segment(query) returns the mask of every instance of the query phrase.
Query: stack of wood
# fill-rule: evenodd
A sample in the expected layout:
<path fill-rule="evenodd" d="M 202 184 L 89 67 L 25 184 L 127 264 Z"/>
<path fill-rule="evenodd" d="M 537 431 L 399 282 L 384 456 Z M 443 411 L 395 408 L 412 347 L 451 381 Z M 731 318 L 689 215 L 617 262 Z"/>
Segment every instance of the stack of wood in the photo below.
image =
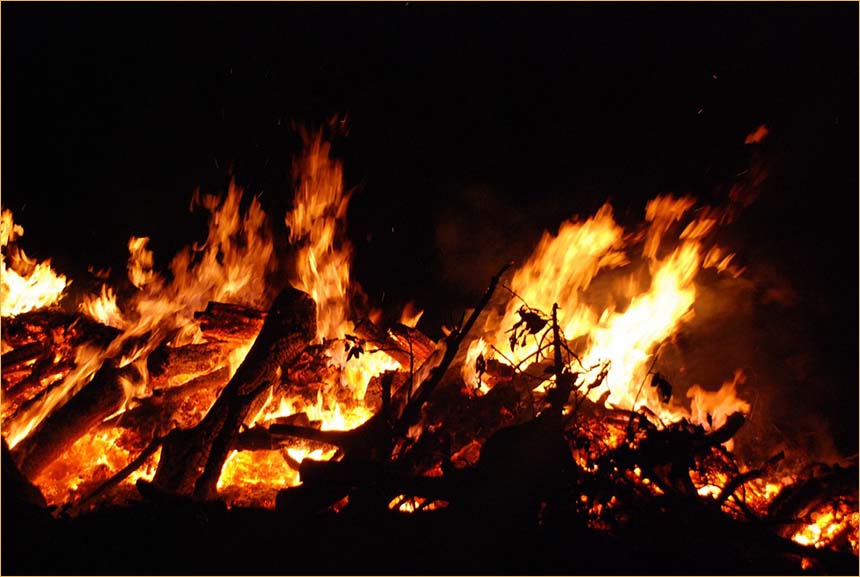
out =
<path fill-rule="evenodd" d="M 707 510 L 710 517 L 756 527 L 778 540 L 770 544 L 782 554 L 827 562 L 829 553 L 798 545 L 763 526 L 770 518 L 745 505 L 744 484 L 765 473 L 779 457 L 743 474 L 723 447 L 745 422 L 741 414 L 732 415 L 722 427 L 711 432 L 685 422 L 660 428 L 639 413 L 607 409 L 584 400 L 561 361 L 562 338 L 553 315 L 555 357 L 547 365 L 556 387 L 544 398 L 534 397 L 533 384 L 505 365 L 489 364 L 495 385 L 487 395 L 479 395 L 459 377 L 466 342 L 494 293 L 503 271 L 496 276 L 479 304 L 465 322 L 438 345 L 416 330 L 401 326 L 385 331 L 368 322 L 359 324 L 349 342 L 363 351 L 381 349 L 400 362 L 403 370 L 381 374 L 370 387 L 379 395 L 375 415 L 353 431 L 321 431 L 301 416 L 254 428 L 248 420 L 259 411 L 273 387 L 301 388 L 322 358 L 314 345 L 316 309 L 311 297 L 295 289 L 284 290 L 267 313 L 215 302 L 197 315 L 206 342 L 171 348 L 167 340 L 149 355 L 147 367 L 152 394 L 113 418 L 128 400 L 122 384 L 136 370 L 108 358 L 92 379 L 13 448 L 4 466 L 14 466 L 31 482 L 82 436 L 98 427 L 126 427 L 145 439 L 132 462 L 80 502 L 80 506 L 109 491 L 159 449 L 163 450 L 152 482 L 137 481 L 142 496 L 168 503 L 175 499 L 198 503 L 218 501 L 218 479 L 230 451 L 274 449 L 306 443 L 337 447 L 336 458 L 325 463 L 306 459 L 299 465 L 302 485 L 278 492 L 277 511 L 294 517 L 344 509 L 375 515 L 408 501 L 418 508 L 442 506 L 456 514 L 525 526 L 559 523 L 580 523 L 620 533 L 637 530 L 637 511 L 663 515 L 667 507 L 688 512 Z M 74 366 L 74 348 L 87 340 L 103 347 L 117 335 L 116 330 L 73 315 L 41 310 L 3 322 L 3 419 L 12 419 L 44 398 Z M 690 472 L 701 466 L 720 467 L 727 481 L 716 499 L 699 497 Z M 595 449 L 594 430 L 613 425 L 625 440 L 616 446 Z M 225 366 L 229 351 L 252 342 L 253 347 L 231 378 Z M 799 497 L 772 514 L 781 521 L 810 503 Z M 722 509 L 731 501 L 741 514 L 729 517 Z M 202 419 L 191 407 L 210 406 Z M 584 454 L 587 464 L 573 459 Z"/>

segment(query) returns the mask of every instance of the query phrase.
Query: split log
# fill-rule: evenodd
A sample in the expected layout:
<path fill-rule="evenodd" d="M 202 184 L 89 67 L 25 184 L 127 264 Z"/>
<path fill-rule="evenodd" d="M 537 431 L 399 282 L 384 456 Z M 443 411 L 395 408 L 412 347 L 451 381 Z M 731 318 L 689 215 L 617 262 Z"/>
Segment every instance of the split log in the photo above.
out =
<path fill-rule="evenodd" d="M 252 308 L 239 305 L 214 302 L 209 302 L 204 311 L 195 313 L 195 317 L 200 323 L 200 328 L 207 341 L 217 341 L 237 344 L 249 342 L 260 332 L 266 317 L 265 313 Z"/>
<path fill-rule="evenodd" d="M 184 415 L 176 414 L 186 405 L 195 406 L 215 398 L 228 383 L 230 376 L 228 367 L 224 367 L 193 379 L 182 385 L 154 391 L 153 395 L 139 400 L 136 406 L 103 423 L 103 427 L 121 427 L 134 430 L 145 437 L 165 435 L 178 421 L 181 425 Z M 193 426 L 196 422 L 187 425 Z"/>
<path fill-rule="evenodd" d="M 230 347 L 221 342 L 206 342 L 208 343 L 190 344 L 176 348 L 163 345 L 156 348 L 147 360 L 147 366 L 150 372 L 150 383 L 153 389 L 159 389 L 171 386 L 171 382 L 178 376 L 185 375 L 199 376 L 209 373 L 218 367 L 226 365 Z"/>
<path fill-rule="evenodd" d="M 4 373 L 17 370 L 24 364 L 35 360 L 42 356 L 45 349 L 44 343 L 36 341 L 23 345 L 4 354 L 0 358 L 0 367 L 2 367 Z"/>
<path fill-rule="evenodd" d="M 13 349 L 35 342 L 44 342 L 51 331 L 57 331 L 63 335 L 64 340 L 70 341 L 75 346 L 87 340 L 101 346 L 105 346 L 121 333 L 118 329 L 104 325 L 82 315 L 53 309 L 42 309 L 3 319 L 3 346 Z"/>
<path fill-rule="evenodd" d="M 34 406 L 42 402 L 54 387 L 60 383 L 75 366 L 75 359 L 64 359 L 57 363 L 47 362 L 42 365 L 39 361 L 29 374 L 15 384 L 9 391 L 4 393 L 2 413 L 4 419 L 10 418 L 14 420 L 20 412 L 27 412 Z"/>
<path fill-rule="evenodd" d="M 216 493 L 216 487 L 223 465 L 238 432 L 239 426 L 245 419 L 256 399 L 278 380 L 278 371 L 282 365 L 289 365 L 296 361 L 316 333 L 315 303 L 306 293 L 288 287 L 276 299 L 251 350 L 206 416 L 193 428 L 179 432 L 165 442 L 157 471 L 153 483 L 159 490 L 184 495 L 193 495 L 199 499 L 211 499 Z"/>
<path fill-rule="evenodd" d="M 127 397 L 120 379 L 134 380 L 141 378 L 132 364 L 119 369 L 113 361 L 106 361 L 96 373 L 92 380 L 67 402 L 48 416 L 24 439 L 14 447 L 12 453 L 22 473 L 30 479 L 35 480 L 42 471 L 55 460 L 78 439 L 95 427 L 107 417 L 120 409 Z"/>
<path fill-rule="evenodd" d="M 277 425 L 271 425 L 268 429 L 260 426 L 253 427 L 238 434 L 231 448 L 234 450 L 245 451 L 276 450 L 284 448 L 294 448 L 310 452 L 317 449 L 328 450 L 332 448 L 333 444 L 319 439 L 310 439 L 305 436 L 298 436 L 271 429 Z M 303 428 L 303 432 L 315 429 Z"/>
<path fill-rule="evenodd" d="M 381 329 L 368 319 L 365 319 L 356 325 L 354 331 L 357 336 L 373 345 L 370 349 L 376 348 L 383 351 L 398 362 L 407 371 L 420 367 L 435 349 L 436 345 L 434 341 L 425 335 L 421 331 L 398 324 L 388 330 Z"/>

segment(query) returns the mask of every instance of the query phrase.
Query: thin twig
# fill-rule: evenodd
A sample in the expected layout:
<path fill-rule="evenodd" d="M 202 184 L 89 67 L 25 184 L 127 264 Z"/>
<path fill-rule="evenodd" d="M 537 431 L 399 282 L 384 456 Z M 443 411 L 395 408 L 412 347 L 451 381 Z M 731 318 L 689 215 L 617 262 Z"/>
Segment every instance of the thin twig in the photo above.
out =
<path fill-rule="evenodd" d="M 648 376 L 651 374 L 659 357 L 659 353 L 663 343 L 661 342 L 654 354 L 654 357 L 647 373 L 643 377 L 631 407 L 631 408 L 635 414 L 635 407 L 637 402 Z M 628 422 L 627 433 L 628 440 L 632 440 L 632 426 L 633 420 L 632 415 Z"/>

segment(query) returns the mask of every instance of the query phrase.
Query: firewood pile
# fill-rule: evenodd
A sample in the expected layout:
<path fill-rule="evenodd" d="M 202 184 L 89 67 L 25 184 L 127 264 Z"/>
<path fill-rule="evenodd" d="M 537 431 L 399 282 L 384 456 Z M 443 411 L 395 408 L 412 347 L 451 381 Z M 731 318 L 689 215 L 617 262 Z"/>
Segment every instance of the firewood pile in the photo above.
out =
<path fill-rule="evenodd" d="M 663 425 L 649 412 L 609 409 L 585 396 L 591 383 L 577 382 L 561 356 L 574 352 L 559 328 L 556 309 L 544 324 L 544 368 L 551 385 L 538 394 L 526 374 L 500 362 L 476 362 L 494 386 L 481 396 L 459 376 L 464 343 L 499 287 L 501 271 L 469 317 L 443 341 L 435 343 L 415 329 L 399 325 L 387 332 L 366 320 L 345 341 L 354 358 L 382 349 L 399 361 L 401 368 L 376 376 L 370 389 L 378 391 L 371 418 L 358 427 L 346 431 L 322 430 L 303 413 L 260 426 L 248 424 L 276 388 L 294 393 L 309 386 L 326 367 L 320 345 L 313 345 L 316 306 L 309 296 L 293 288 L 284 290 L 267 312 L 213 302 L 196 316 L 206 342 L 170 348 L 166 341 L 149 355 L 146 366 L 155 392 L 118 415 L 128 398 L 123 385 L 141 369 L 108 358 L 92 379 L 10 451 L 4 441 L 4 479 L 12 479 L 3 511 L 17 510 L 25 503 L 44 508 L 45 500 L 34 483 L 81 438 L 97 430 L 119 428 L 135 458 L 109 477 L 90 480 L 53 514 L 69 523 L 146 503 L 181 511 L 190 508 L 227 519 L 217 481 L 231 451 L 275 451 L 283 454 L 287 465 L 297 469 L 302 484 L 277 491 L 274 516 L 287 522 L 337 515 L 378 521 L 388 515 L 468 520 L 472 530 L 548 530 L 559 527 L 607 536 L 619 548 L 639 540 L 647 550 L 657 526 L 667 535 L 699 530 L 729 538 L 731 550 L 777 568 L 800 567 L 824 573 L 838 572 L 856 561 L 856 536 L 847 522 L 819 549 L 789 539 L 824 507 L 850 517 L 857 504 L 857 468 L 821 469 L 786 488 L 768 504 L 751 485 L 781 461 L 779 453 L 755 469 L 743 470 L 724 446 L 744 424 L 744 416 L 736 412 L 711 431 L 685 421 Z M 3 321 L 3 419 L 37 405 L 75 364 L 69 355 L 84 341 L 106 346 L 118 332 L 80 316 L 42 309 Z M 295 446 L 335 449 L 331 460 L 292 460 L 285 449 Z M 160 449 L 160 458 L 151 480 L 137 479 L 133 496 L 127 479 Z M 224 365 L 233 347 L 253 341 L 253 346 L 232 377 Z M 200 419 L 190 407 L 209 406 Z M 716 493 L 701 493 L 702 485 L 720 488 Z"/>
<path fill-rule="evenodd" d="M 116 573 L 118 564 L 139 573 L 746 573 L 855 572 L 860 521 L 857 464 L 800 463 L 778 449 L 755 462 L 741 462 L 731 447 L 750 420 L 750 405 L 736 390 L 742 371 L 716 391 L 692 383 L 682 397 L 657 365 L 662 347 L 693 312 L 696 273 L 741 275 L 731 253 L 707 239 L 717 223 L 730 220 L 738 207 L 699 207 L 691 197 L 658 196 L 646 205 L 646 224 L 629 234 L 615 220 L 609 203 L 588 219 L 573 218 L 542 238 L 529 260 L 501 268 L 477 303 L 435 341 L 418 329 L 414 313 L 384 324 L 370 309 L 352 306 L 342 169 L 320 135 L 307 138 L 305 156 L 296 163 L 296 207 L 285 217 L 294 267 L 290 277 L 280 270 L 268 221 L 256 197 L 243 205 L 241 189 L 232 184 L 225 198 L 194 197 L 211 215 L 207 241 L 179 251 L 165 276 L 155 271 L 146 238 L 131 237 L 123 306 L 109 286 L 72 307 L 60 308 L 67 279 L 26 256 L 14 243 L 24 230 L 2 213 L 2 334 L 3 516 L 15 529 L 2 531 L 5 573 Z M 277 269 L 279 282 L 266 285 Z"/>

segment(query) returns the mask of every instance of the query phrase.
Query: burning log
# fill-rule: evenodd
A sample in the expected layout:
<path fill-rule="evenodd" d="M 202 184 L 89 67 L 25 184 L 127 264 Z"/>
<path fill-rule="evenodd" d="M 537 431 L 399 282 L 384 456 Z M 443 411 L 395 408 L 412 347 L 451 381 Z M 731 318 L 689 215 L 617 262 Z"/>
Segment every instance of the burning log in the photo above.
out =
<path fill-rule="evenodd" d="M 86 385 L 64 405 L 43 420 L 31 434 L 14 447 L 12 453 L 22 473 L 30 479 L 36 479 L 40 473 L 78 439 L 121 408 L 127 397 L 122 382 L 123 378 L 130 380 L 139 376 L 135 368 L 131 365 L 119 369 L 113 361 L 107 361 L 96 373 L 91 382 Z"/>
<path fill-rule="evenodd" d="M 0 358 L 0 364 L 3 368 L 4 376 L 11 372 L 18 370 L 23 365 L 36 360 L 42 356 L 46 348 L 45 344 L 39 341 L 35 341 L 21 346 L 4 354 Z"/>
<path fill-rule="evenodd" d="M 252 308 L 239 305 L 215 302 L 210 302 L 205 310 L 194 315 L 200 323 L 200 327 L 207 341 L 213 341 L 236 344 L 249 342 L 260 332 L 266 317 L 265 313 Z"/>
<path fill-rule="evenodd" d="M 176 348 L 163 345 L 159 347 L 148 356 L 147 365 L 150 372 L 150 384 L 154 390 L 171 386 L 171 382 L 178 376 L 189 375 L 199 376 L 208 373 L 217 368 L 226 364 L 230 349 L 221 342 L 208 342 L 197 344 L 190 344 Z"/>
<path fill-rule="evenodd" d="M 378 349 L 382 350 L 397 361 L 407 370 L 414 369 L 421 366 L 436 348 L 435 342 L 418 330 L 398 324 L 386 331 L 378 327 L 371 320 L 367 319 L 358 324 L 354 329 L 356 336 L 375 345 Z"/>
<path fill-rule="evenodd" d="M 192 429 L 181 431 L 165 441 L 161 458 L 153 483 L 159 490 L 205 499 L 213 497 L 223 464 L 235 439 L 239 426 L 245 419 L 257 397 L 276 381 L 280 367 L 294 363 L 316 333 L 314 301 L 305 293 L 291 288 L 283 291 L 275 301 L 251 350 L 206 416 Z"/>
<path fill-rule="evenodd" d="M 104 325 L 84 316 L 51 309 L 41 309 L 32 311 L 8 318 L 3 318 L 3 350 L 11 351 L 36 342 L 41 343 L 48 352 L 57 341 L 69 342 L 73 347 L 85 342 L 91 342 L 98 346 L 105 346 L 121 333 L 118 329 Z M 5 367 L 7 351 L 4 355 L 3 362 Z"/>
<path fill-rule="evenodd" d="M 230 380 L 229 367 L 223 367 L 214 371 L 197 377 L 182 385 L 154 391 L 152 396 L 138 400 L 136 406 L 103 423 L 104 427 L 121 427 L 134 430 L 146 437 L 165 434 L 173 427 L 177 421 L 182 422 L 181 407 L 186 404 L 197 405 L 201 394 L 215 399 Z"/>
<path fill-rule="evenodd" d="M 400 403 L 392 402 L 398 399 L 390 399 L 390 380 L 387 386 L 383 383 L 383 412 L 375 415 L 359 427 L 350 431 L 319 431 L 298 427 L 285 426 L 278 428 L 285 433 L 338 445 L 344 452 L 343 464 L 354 463 L 361 467 L 369 463 L 371 467 L 387 459 L 394 445 L 392 440 L 404 437 L 410 426 L 414 425 L 420 417 L 420 411 L 434 390 L 442 381 L 458 353 L 459 347 L 492 297 L 499 281 L 510 265 L 506 265 L 494 276 L 480 302 L 461 328 L 449 335 L 442 358 L 427 372 L 426 377 L 419 385 L 414 395 L 399 398 Z M 342 479 L 327 479 L 326 471 L 339 472 L 338 468 L 329 469 L 322 465 L 322 473 L 313 476 L 313 481 L 296 488 L 283 490 L 278 495 L 278 505 L 282 508 L 292 506 L 301 495 L 313 502 L 315 507 L 327 506 L 343 497 L 345 488 Z M 411 378 L 400 390 L 411 390 L 413 385 Z"/>

